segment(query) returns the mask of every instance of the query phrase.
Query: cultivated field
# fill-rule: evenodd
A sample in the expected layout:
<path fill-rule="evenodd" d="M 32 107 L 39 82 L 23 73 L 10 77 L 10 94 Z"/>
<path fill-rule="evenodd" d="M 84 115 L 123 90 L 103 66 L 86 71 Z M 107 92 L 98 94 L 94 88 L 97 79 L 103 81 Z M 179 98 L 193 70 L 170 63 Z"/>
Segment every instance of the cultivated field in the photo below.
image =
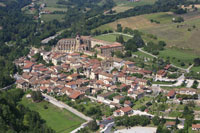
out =
<path fill-rule="evenodd" d="M 25 97 L 24 96 L 21 102 L 25 107 L 29 107 L 32 110 L 39 112 L 41 118 L 45 120 L 47 125 L 53 129 L 57 132 L 67 133 L 70 132 L 80 126 L 84 121 L 85 120 L 83 120 L 77 116 L 66 110 L 62 109 L 59 108 L 55 106 L 50 103 L 48 103 L 45 101 L 38 103 L 34 103 L 29 99 L 28 99 Z M 45 104 L 48 108 L 49 109 L 44 109 Z"/>

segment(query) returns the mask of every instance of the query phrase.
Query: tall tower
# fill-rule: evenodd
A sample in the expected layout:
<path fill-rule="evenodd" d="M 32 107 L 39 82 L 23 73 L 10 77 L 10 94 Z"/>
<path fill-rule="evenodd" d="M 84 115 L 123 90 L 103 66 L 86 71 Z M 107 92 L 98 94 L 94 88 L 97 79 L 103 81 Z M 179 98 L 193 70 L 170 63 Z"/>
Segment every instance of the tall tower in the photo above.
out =
<path fill-rule="evenodd" d="M 76 51 L 80 49 L 79 48 L 81 44 L 81 38 L 79 34 L 76 36 L 76 48 L 75 49 Z"/>

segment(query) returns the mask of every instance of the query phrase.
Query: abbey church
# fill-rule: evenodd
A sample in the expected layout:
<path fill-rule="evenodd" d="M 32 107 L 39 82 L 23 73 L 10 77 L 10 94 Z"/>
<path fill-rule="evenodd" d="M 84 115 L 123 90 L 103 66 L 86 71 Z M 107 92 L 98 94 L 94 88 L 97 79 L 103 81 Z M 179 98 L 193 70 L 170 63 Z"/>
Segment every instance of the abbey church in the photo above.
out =
<path fill-rule="evenodd" d="M 78 52 L 87 51 L 91 49 L 91 40 L 89 36 L 85 36 L 79 37 L 81 36 L 77 35 L 76 38 L 68 38 L 59 40 L 55 48 L 56 51 L 67 52 L 69 53 L 77 51 L 75 52 Z"/>

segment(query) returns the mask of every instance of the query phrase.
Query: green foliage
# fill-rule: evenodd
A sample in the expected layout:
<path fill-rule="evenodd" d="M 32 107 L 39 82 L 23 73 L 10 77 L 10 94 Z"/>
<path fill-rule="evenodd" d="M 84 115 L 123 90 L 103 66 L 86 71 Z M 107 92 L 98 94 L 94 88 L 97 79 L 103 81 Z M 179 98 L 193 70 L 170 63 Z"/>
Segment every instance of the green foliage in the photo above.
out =
<path fill-rule="evenodd" d="M 119 117 L 115 117 L 115 122 L 116 126 L 123 126 L 130 127 L 138 125 L 145 126 L 149 124 L 150 124 L 150 118 L 146 116 L 141 116 L 137 115 L 128 117 L 129 116 L 124 115 L 126 116 Z"/>
<path fill-rule="evenodd" d="M 43 97 L 40 91 L 32 91 L 31 94 L 31 96 L 34 102 L 41 102 L 43 99 Z"/>
<path fill-rule="evenodd" d="M 156 116 L 152 118 L 152 121 L 154 125 L 159 125 L 161 121 L 160 118 L 161 117 Z"/>
<path fill-rule="evenodd" d="M 6 131 L 13 132 L 28 132 L 47 133 L 54 133 L 54 131 L 46 126 L 44 122 L 40 117 L 38 113 L 30 110 L 22 105 L 18 103 L 23 95 L 23 91 L 19 89 L 13 89 L 15 90 L 10 90 L 6 92 L 0 92 L 0 107 L 1 105 L 0 112 L 0 131 L 3 132 L 8 132 Z"/>
<path fill-rule="evenodd" d="M 89 121 L 88 126 L 91 131 L 95 131 L 98 130 L 99 127 L 98 126 L 96 122 L 96 120 L 94 120 L 90 122 Z"/>
<path fill-rule="evenodd" d="M 131 52 L 136 52 L 137 50 L 137 48 L 139 48 L 143 46 L 144 46 L 144 42 L 140 34 L 137 33 L 136 35 L 135 33 L 133 38 L 128 40 L 125 44 L 125 49 L 128 50 L 133 51 Z"/>

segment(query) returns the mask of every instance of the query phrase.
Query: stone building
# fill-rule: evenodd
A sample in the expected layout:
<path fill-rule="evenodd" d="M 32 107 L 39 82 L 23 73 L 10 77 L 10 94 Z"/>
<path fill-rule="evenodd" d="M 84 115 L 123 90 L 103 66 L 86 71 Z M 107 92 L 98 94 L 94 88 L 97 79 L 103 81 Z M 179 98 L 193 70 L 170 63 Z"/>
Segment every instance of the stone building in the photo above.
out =
<path fill-rule="evenodd" d="M 77 36 L 76 38 L 68 38 L 59 40 L 56 46 L 55 47 L 55 51 L 66 52 L 70 53 L 73 52 L 78 52 L 87 51 L 91 49 L 91 40 L 89 36 L 82 36 L 82 37 L 78 35 Z"/>
<path fill-rule="evenodd" d="M 102 46 L 97 48 L 98 53 L 103 56 L 107 57 L 111 57 L 112 56 L 112 52 L 120 51 L 121 53 L 123 50 L 123 45 L 119 43 L 116 42 L 110 45 Z"/>

